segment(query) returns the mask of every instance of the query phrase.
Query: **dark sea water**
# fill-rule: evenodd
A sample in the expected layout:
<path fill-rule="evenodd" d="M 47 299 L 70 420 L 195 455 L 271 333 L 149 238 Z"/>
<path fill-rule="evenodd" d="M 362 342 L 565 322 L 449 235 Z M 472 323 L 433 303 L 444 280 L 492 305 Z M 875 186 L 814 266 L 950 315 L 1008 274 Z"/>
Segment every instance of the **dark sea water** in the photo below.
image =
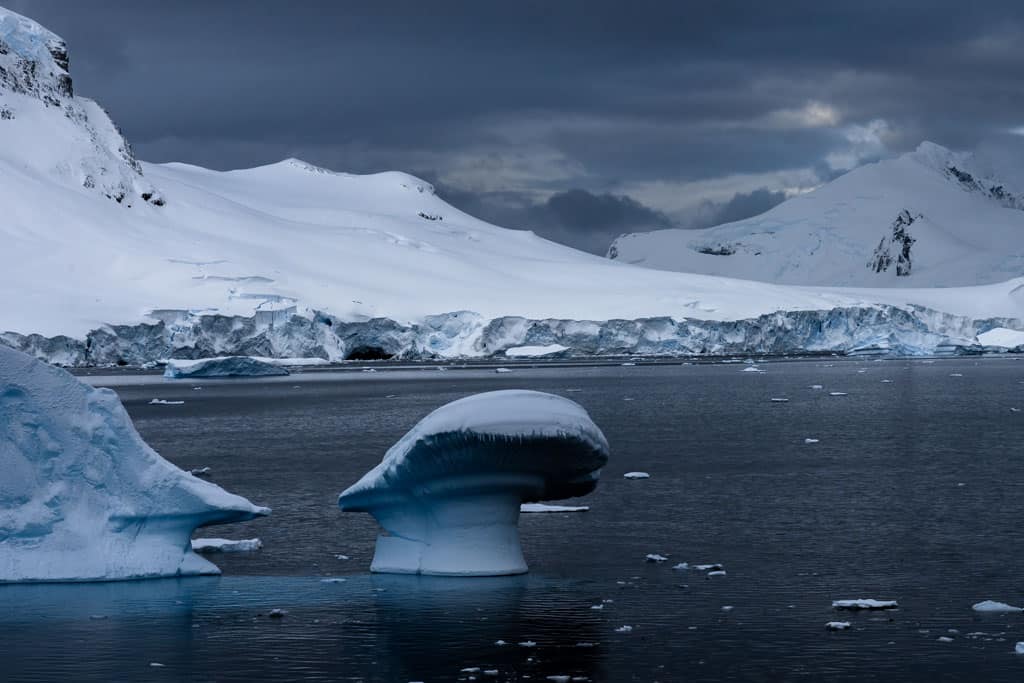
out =
<path fill-rule="evenodd" d="M 1024 681 L 1024 657 L 1012 651 L 1024 637 L 1024 615 L 978 615 L 970 605 L 987 598 L 1024 606 L 1024 411 L 1024 362 L 1006 358 L 927 361 L 816 360 L 763 363 L 764 373 L 743 372 L 737 364 L 523 368 L 504 375 L 484 369 L 311 372 L 270 380 L 170 382 L 151 375 L 92 380 L 113 382 L 145 439 L 166 457 L 186 469 L 209 466 L 212 480 L 273 510 L 272 517 L 247 524 L 201 530 L 197 535 L 263 539 L 262 551 L 211 557 L 224 571 L 223 577 L 105 584 L 0 587 L 0 681 L 209 681 L 264 680 L 359 681 L 545 681 L 547 676 L 582 676 L 593 681 L 895 681 Z M 430 410 L 467 394 L 501 388 L 530 388 L 564 395 L 582 404 L 608 436 L 613 456 L 586 513 L 524 515 L 519 525 L 531 573 L 522 577 L 454 579 L 369 575 L 376 526 L 370 516 L 339 512 L 335 496 L 380 460 L 385 450 Z M 900 608 L 890 612 L 835 612 L 830 602 L 848 598 L 898 599 Z M 727 576 L 671 568 L 678 562 L 723 564 Z M 827 633 L 826 621 L 850 620 L 851 631 Z M 623 472 L 648 471 L 648 480 L 625 480 Z M 148 405 L 152 398 L 186 401 L 184 405 Z M 666 563 L 644 562 L 648 552 L 669 556 Z M 288 612 L 281 620 L 266 616 L 275 607 Z M 475 666 L 498 674 L 460 672 Z"/>

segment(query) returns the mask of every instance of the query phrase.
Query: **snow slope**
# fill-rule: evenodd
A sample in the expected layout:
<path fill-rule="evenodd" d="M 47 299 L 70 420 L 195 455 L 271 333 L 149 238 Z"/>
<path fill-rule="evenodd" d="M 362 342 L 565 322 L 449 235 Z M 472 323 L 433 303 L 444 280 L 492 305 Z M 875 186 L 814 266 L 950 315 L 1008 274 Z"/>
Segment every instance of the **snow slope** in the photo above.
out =
<path fill-rule="evenodd" d="M 608 253 L 618 261 L 667 270 L 710 274 L 788 284 L 869 287 L 916 287 L 959 286 L 995 283 L 1024 275 L 1024 179 L 1012 173 L 1002 178 L 989 161 L 977 155 L 959 154 L 925 141 L 915 151 L 899 157 L 860 167 L 809 193 L 792 198 L 757 217 L 697 231 L 675 229 L 619 236 Z"/>
<path fill-rule="evenodd" d="M 0 118 L 0 293 L 0 335 L 0 340 L 55 362 L 78 364 L 131 356 L 136 360 L 226 354 L 266 356 L 285 352 L 266 331 L 304 321 L 308 344 L 289 347 L 291 356 L 345 357 L 344 345 L 381 346 L 370 335 L 383 317 L 408 330 L 418 325 L 424 341 L 404 345 L 429 353 L 440 334 L 446 355 L 493 353 L 502 349 L 480 350 L 489 322 L 512 315 L 529 320 L 608 321 L 666 316 L 676 320 L 737 321 L 784 311 L 823 311 L 912 304 L 974 320 L 999 317 L 1003 328 L 1024 317 L 1024 278 L 975 290 L 799 288 L 641 268 L 593 256 L 542 239 L 529 232 L 508 230 L 477 220 L 442 201 L 428 183 L 401 172 L 354 175 L 334 172 L 294 159 L 251 169 L 220 172 L 183 164 L 138 164 L 118 131 L 98 106 L 73 94 L 62 40 L 26 19 L 0 8 L 0 105 L 12 115 Z M 348 343 L 335 337 L 341 321 L 367 323 Z M 563 343 L 560 339 L 538 340 L 524 332 L 512 346 Z M 202 335 L 218 340 L 203 347 Z"/>

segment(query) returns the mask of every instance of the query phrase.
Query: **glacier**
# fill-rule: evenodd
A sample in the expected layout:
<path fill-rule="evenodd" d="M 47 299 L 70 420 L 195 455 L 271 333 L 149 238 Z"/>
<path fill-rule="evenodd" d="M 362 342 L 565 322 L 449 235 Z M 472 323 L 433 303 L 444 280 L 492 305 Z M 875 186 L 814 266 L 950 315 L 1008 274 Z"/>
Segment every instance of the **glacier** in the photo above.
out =
<path fill-rule="evenodd" d="M 245 356 L 218 356 L 196 360 L 181 360 L 173 359 L 167 362 L 164 373 L 164 377 L 170 379 L 283 376 L 290 374 L 287 368 L 261 359 Z"/>
<path fill-rule="evenodd" d="M 238 522 L 269 514 L 269 510 L 176 468 L 143 442 L 113 390 L 92 388 L 67 372 L 0 345 L 0 504 L 0 582 L 71 582 L 218 574 L 217 566 L 193 553 L 189 540 L 194 529 L 210 525 Z"/>
<path fill-rule="evenodd" d="M 509 390 L 472 395 L 449 403 L 427 415 L 386 453 L 381 463 L 338 496 L 342 511 L 369 512 L 381 525 L 371 572 L 457 576 L 490 576 L 526 573 L 518 532 L 520 504 L 582 496 L 594 490 L 610 450 L 606 438 L 580 405 L 563 397 L 535 391 Z"/>

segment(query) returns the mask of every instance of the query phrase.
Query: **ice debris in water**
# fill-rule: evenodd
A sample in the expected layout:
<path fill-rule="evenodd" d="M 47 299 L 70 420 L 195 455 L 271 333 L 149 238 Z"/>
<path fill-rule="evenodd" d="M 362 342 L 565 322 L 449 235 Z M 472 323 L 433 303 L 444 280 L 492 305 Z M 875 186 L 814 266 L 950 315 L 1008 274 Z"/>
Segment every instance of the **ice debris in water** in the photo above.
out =
<path fill-rule="evenodd" d="M 939 636 L 936 640 L 939 642 L 948 643 L 953 642 L 954 639 L 948 636 Z"/>
<path fill-rule="evenodd" d="M 1015 613 L 1024 612 L 1024 608 L 1017 607 L 1001 602 L 990 600 L 985 600 L 972 605 L 972 609 L 977 612 L 990 613 Z"/>
<path fill-rule="evenodd" d="M 847 392 L 843 392 L 835 391 L 833 392 L 829 392 L 829 396 L 832 396 L 836 397 L 841 396 L 848 396 Z"/>
<path fill-rule="evenodd" d="M 630 625 L 624 625 L 615 629 L 615 632 L 620 633 L 628 633 L 633 631 L 633 627 Z"/>
<path fill-rule="evenodd" d="M 563 397 L 534 391 L 508 390 L 473 395 L 450 403 L 429 414 L 388 451 L 382 462 L 339 496 L 341 510 L 370 512 L 381 526 L 371 571 L 379 572 L 466 576 L 517 574 L 527 571 L 517 529 L 521 503 L 564 499 L 587 494 L 597 486 L 601 468 L 607 463 L 609 448 L 604 435 L 581 406 Z"/>
<path fill-rule="evenodd" d="M 714 570 L 707 573 L 707 577 L 713 577 L 726 576 L 727 572 L 724 570 Z"/>
<path fill-rule="evenodd" d="M 194 528 L 241 521 L 268 514 L 269 510 L 186 473 L 161 457 L 142 440 L 114 391 L 90 387 L 64 371 L 0 344 L 0 492 L 0 583 L 31 581 L 93 581 L 220 573 L 216 567 L 192 551 L 190 540 Z"/>
<path fill-rule="evenodd" d="M 1015 653 L 1020 655 L 1024 655 L 1024 642 L 1017 642 L 1015 646 Z"/>
<path fill-rule="evenodd" d="M 847 630 L 851 628 L 851 623 L 844 621 L 830 621 L 825 624 L 825 628 L 830 631 L 834 631 Z"/>
<path fill-rule="evenodd" d="M 647 562 L 661 563 L 667 561 L 668 557 L 658 554 L 647 554 L 645 560 Z"/>
<path fill-rule="evenodd" d="M 499 368 L 495 368 L 494 372 L 498 374 L 503 374 L 513 372 L 510 369 L 502 367 L 497 367 Z"/>
<path fill-rule="evenodd" d="M 228 356 L 193 360 L 172 359 L 168 361 L 164 373 L 165 378 L 175 379 L 199 377 L 252 377 L 290 375 L 288 370 L 265 359 L 261 359 L 245 356 Z"/>
<path fill-rule="evenodd" d="M 807 444 L 815 444 L 820 442 L 820 440 L 816 438 L 811 438 L 809 437 L 804 439 L 804 443 Z"/>
<path fill-rule="evenodd" d="M 700 564 L 694 565 L 694 569 L 701 571 L 721 571 L 724 569 L 722 565 L 717 563 L 710 563 L 708 564 Z"/>
<path fill-rule="evenodd" d="M 748 366 L 741 369 L 741 372 L 762 373 L 766 371 L 755 366 Z"/>
<path fill-rule="evenodd" d="M 590 510 L 589 506 L 577 506 L 551 505 L 540 503 L 525 503 L 520 506 L 520 513 L 556 513 L 579 512 L 585 512 Z"/>
<path fill-rule="evenodd" d="M 845 600 L 836 600 L 832 602 L 832 608 L 839 610 L 877 610 L 894 609 L 898 607 L 898 602 L 894 600 L 856 599 L 847 599 Z"/>
<path fill-rule="evenodd" d="M 774 397 L 769 400 L 772 402 L 778 403 L 782 403 L 789 402 L 789 398 Z"/>
<path fill-rule="evenodd" d="M 629 479 L 645 479 L 650 478 L 650 474 L 646 472 L 628 472 L 623 475 L 624 478 Z"/>
<path fill-rule="evenodd" d="M 194 476 L 200 477 L 207 476 L 211 471 L 210 467 L 206 466 L 206 467 L 197 468 L 189 470 L 189 473 Z"/>
<path fill-rule="evenodd" d="M 518 643 L 518 645 L 522 647 L 531 648 L 536 647 L 537 643 L 535 641 L 527 640 L 528 641 L 523 641 Z"/>
<path fill-rule="evenodd" d="M 688 563 L 684 562 L 680 562 L 672 567 L 672 569 L 677 570 L 687 570 L 690 568 L 689 567 Z"/>
<path fill-rule="evenodd" d="M 259 550 L 263 547 L 262 541 L 257 538 L 251 539 L 233 540 L 217 538 L 192 539 L 192 548 L 195 552 L 208 553 L 239 552 L 243 552 Z"/>
<path fill-rule="evenodd" d="M 151 405 L 182 405 L 186 402 L 182 400 L 167 400 L 155 398 L 148 403 Z"/>
<path fill-rule="evenodd" d="M 809 387 L 810 389 L 817 390 L 823 389 L 823 385 L 818 384 L 814 384 Z"/>

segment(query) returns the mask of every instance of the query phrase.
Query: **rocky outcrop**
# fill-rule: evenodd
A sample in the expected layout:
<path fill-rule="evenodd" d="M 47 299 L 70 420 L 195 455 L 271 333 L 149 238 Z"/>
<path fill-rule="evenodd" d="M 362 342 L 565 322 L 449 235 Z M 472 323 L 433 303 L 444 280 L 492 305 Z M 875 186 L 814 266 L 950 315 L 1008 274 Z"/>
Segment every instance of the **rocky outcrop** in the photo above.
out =
<path fill-rule="evenodd" d="M 41 171 L 97 192 L 118 203 L 129 207 L 135 200 L 161 206 L 166 202 L 159 192 L 147 182 L 129 144 L 104 110 L 91 100 L 75 96 L 70 70 L 70 60 L 66 42 L 34 21 L 0 7 L 0 144 L 10 156 L 21 156 L 19 166 Z M 34 137 L 45 138 L 33 145 Z"/>
<path fill-rule="evenodd" d="M 891 234 L 883 237 L 873 253 L 867 267 L 877 273 L 887 272 L 894 263 L 897 277 L 906 277 L 911 275 L 912 267 L 911 249 L 916 240 L 910 233 L 909 227 L 916 221 L 924 217 L 920 214 L 914 216 L 904 209 L 898 215 L 891 227 Z"/>

